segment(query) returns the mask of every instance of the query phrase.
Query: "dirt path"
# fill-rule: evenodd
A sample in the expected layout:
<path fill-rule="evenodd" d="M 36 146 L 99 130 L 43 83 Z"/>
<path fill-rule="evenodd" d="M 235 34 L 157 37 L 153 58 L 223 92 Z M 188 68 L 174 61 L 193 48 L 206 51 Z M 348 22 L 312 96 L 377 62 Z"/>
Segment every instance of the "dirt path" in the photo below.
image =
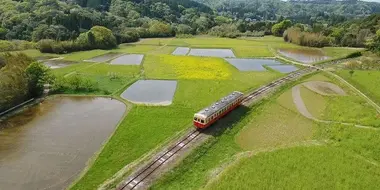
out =
<path fill-rule="evenodd" d="M 309 111 L 304 103 L 304 102 L 301 96 L 300 89 L 300 85 L 298 85 L 292 88 L 292 93 L 293 101 L 296 107 L 300 114 L 309 119 L 313 120 L 317 122 L 324 123 L 329 123 L 340 124 L 349 126 L 353 126 L 359 128 L 365 129 L 380 130 L 379 128 L 376 128 L 372 126 L 368 126 L 360 125 L 352 123 L 348 123 L 335 121 L 321 120 L 314 117 Z"/>
<path fill-rule="evenodd" d="M 308 110 L 302 99 L 300 91 L 300 85 L 298 85 L 292 88 L 292 93 L 293 101 L 296 106 L 297 110 L 305 117 L 309 119 L 316 120 L 317 120 Z"/>

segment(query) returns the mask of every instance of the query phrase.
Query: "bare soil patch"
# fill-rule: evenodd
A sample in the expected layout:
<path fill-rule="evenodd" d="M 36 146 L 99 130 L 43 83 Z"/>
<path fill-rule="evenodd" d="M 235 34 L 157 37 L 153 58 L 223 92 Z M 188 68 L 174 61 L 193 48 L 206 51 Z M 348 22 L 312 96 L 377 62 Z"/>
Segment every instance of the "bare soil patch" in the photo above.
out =
<path fill-rule="evenodd" d="M 332 83 L 320 81 L 311 81 L 303 83 L 304 86 L 313 91 L 317 93 L 325 96 L 340 95 L 346 95 L 345 91 L 343 89 L 336 85 Z"/>

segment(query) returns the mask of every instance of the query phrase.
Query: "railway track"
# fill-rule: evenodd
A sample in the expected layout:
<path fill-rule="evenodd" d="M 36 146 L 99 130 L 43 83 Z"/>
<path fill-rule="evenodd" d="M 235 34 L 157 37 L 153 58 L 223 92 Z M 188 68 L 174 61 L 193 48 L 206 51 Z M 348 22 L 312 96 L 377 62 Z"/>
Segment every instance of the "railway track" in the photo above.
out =
<path fill-rule="evenodd" d="M 174 156 L 187 145 L 199 136 L 202 132 L 202 130 L 195 129 L 190 131 L 186 136 L 170 147 L 160 155 L 154 159 L 141 169 L 131 176 L 125 181 L 120 184 L 117 188 L 117 190 L 130 190 L 139 188 L 149 177 L 154 172 L 163 165 Z M 247 103 L 253 99 L 259 96 L 284 83 L 292 80 L 296 78 L 315 71 L 318 69 L 310 67 L 305 69 L 294 72 L 290 74 L 285 77 L 279 79 L 259 88 L 245 96 L 242 103 L 243 104 Z"/>

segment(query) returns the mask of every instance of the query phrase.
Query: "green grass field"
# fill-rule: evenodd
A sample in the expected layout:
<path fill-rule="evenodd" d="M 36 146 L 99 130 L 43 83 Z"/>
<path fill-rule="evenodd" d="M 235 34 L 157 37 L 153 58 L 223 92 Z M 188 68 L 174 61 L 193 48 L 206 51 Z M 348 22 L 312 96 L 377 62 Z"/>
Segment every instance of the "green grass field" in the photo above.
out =
<path fill-rule="evenodd" d="M 380 71 L 364 71 L 356 70 L 352 76 L 349 74 L 349 70 L 341 70 L 337 73 L 341 76 L 346 80 L 348 81 L 356 87 L 361 90 L 367 95 L 369 96 L 375 101 L 379 104 L 380 104 Z"/>
<path fill-rule="evenodd" d="M 171 46 L 167 46 L 153 51 L 146 49 L 145 58 L 142 67 L 144 73 L 142 77 L 146 79 L 173 79 L 178 81 L 177 89 L 172 105 L 165 107 L 134 106 L 128 115 L 122 122 L 110 140 L 105 146 L 103 150 L 85 175 L 71 189 L 94 189 L 112 176 L 126 165 L 134 161 L 158 146 L 177 133 L 191 126 L 193 114 L 203 108 L 234 90 L 245 92 L 258 87 L 275 79 L 284 75 L 279 73 L 270 71 L 264 72 L 240 72 L 235 68 L 222 59 L 218 58 L 193 57 L 164 55 L 166 50 L 162 50 L 168 47 L 175 49 Z M 78 72 L 88 75 L 106 75 L 110 70 L 112 65 L 100 64 Z M 119 72 L 124 73 L 122 68 L 115 68 L 114 72 Z M 135 69 L 126 69 L 125 73 L 130 72 L 134 73 Z M 137 44 L 134 48 L 138 48 Z"/>
<path fill-rule="evenodd" d="M 251 108 L 241 108 L 233 112 L 222 123 L 212 127 L 220 127 L 219 132 L 211 138 L 204 144 L 197 148 L 177 166 L 166 174 L 153 185 L 151 189 L 250 189 L 254 187 L 260 189 L 318 189 L 322 188 L 327 189 L 343 188 L 354 189 L 368 188 L 373 189 L 379 185 L 378 180 L 380 176 L 378 167 L 380 152 L 379 137 L 380 131 L 343 126 L 336 124 L 317 123 L 300 116 L 293 103 L 289 84 L 274 95 L 274 98 L 262 101 Z M 319 74 L 303 80 L 331 80 L 327 77 Z"/>
<path fill-rule="evenodd" d="M 245 158 L 239 161 L 239 163 L 226 170 L 218 179 L 207 185 L 205 189 L 252 189 L 253 186 L 256 189 L 376 189 L 380 184 L 380 170 L 375 166 L 356 157 L 356 155 L 347 151 L 338 148 L 324 147 L 300 147 L 259 154 L 250 158 Z"/>
<path fill-rule="evenodd" d="M 317 74 L 319 75 L 315 75 L 313 80 L 319 79 L 339 85 L 347 94 L 346 96 L 323 96 L 305 87 L 301 87 L 301 95 L 304 102 L 310 113 L 315 117 L 319 119 L 333 121 L 343 122 L 380 127 L 380 123 L 378 119 L 376 110 L 370 105 L 360 96 L 353 91 L 348 87 L 340 83 L 334 78 L 329 78 L 321 74 Z"/>
<path fill-rule="evenodd" d="M 64 68 L 53 70 L 54 74 L 63 76 L 72 73 L 88 78 L 97 82 L 101 91 L 94 93 L 100 95 L 107 94 L 120 95 L 123 90 L 135 80 L 140 79 L 170 79 L 178 81 L 177 90 L 175 94 L 173 104 L 166 107 L 152 107 L 134 105 L 128 114 L 123 120 L 113 135 L 81 179 L 73 185 L 71 189 L 90 190 L 95 189 L 125 166 L 137 160 L 154 149 L 160 146 L 179 132 L 191 127 L 192 115 L 201 109 L 234 90 L 246 92 L 285 75 L 271 70 L 264 72 L 240 72 L 221 58 L 212 58 L 185 56 L 175 56 L 169 55 L 178 47 L 225 48 L 233 49 L 237 57 L 274 57 L 272 49 L 301 47 L 283 42 L 282 38 L 272 37 L 232 39 L 226 39 L 200 36 L 187 39 L 165 38 L 144 39 L 136 43 L 120 45 L 118 49 L 108 50 L 97 50 L 78 52 L 64 55 L 42 54 L 35 50 L 28 50 L 23 52 L 33 57 L 44 56 L 62 57 L 66 60 L 79 62 Z M 250 108 L 240 107 L 216 126 L 222 127 L 212 132 L 213 137 L 184 160 L 181 164 L 158 182 L 152 188 L 169 189 L 197 189 L 206 185 L 210 179 L 215 178 L 214 174 L 222 170 L 221 166 L 224 162 L 229 161 L 238 153 L 244 150 L 264 149 L 284 144 L 295 143 L 316 138 L 316 134 L 325 134 L 321 132 L 317 133 L 320 126 L 300 116 L 289 103 L 289 93 L 284 91 L 284 95 L 278 94 L 276 100 L 270 101 L 265 101 Z M 109 52 L 115 52 L 145 54 L 142 66 L 129 66 L 111 65 L 107 63 L 86 63 L 82 61 Z M 339 56 L 346 52 L 339 50 L 328 50 Z M 273 118 L 276 112 L 282 116 Z"/>

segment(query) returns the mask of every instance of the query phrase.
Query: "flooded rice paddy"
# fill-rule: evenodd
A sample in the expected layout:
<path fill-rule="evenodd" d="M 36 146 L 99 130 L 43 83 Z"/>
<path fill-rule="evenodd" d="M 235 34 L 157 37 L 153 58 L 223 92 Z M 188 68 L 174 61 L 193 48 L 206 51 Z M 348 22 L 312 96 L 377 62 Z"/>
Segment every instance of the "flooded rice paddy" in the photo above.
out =
<path fill-rule="evenodd" d="M 278 52 L 283 55 L 290 58 L 300 62 L 309 64 L 329 59 L 331 57 L 326 56 L 323 51 L 314 49 L 309 49 L 305 48 L 303 49 L 279 49 Z"/>
<path fill-rule="evenodd" d="M 54 58 L 48 59 L 50 58 L 43 59 L 45 58 L 41 58 L 37 60 L 43 63 L 43 64 L 52 69 L 54 69 L 63 68 L 76 63 L 78 62 L 63 60 L 63 58 Z"/>
<path fill-rule="evenodd" d="M 235 56 L 232 50 L 230 49 L 191 49 L 188 55 L 195 56 L 202 56 L 213 57 L 230 58 L 234 58 Z"/>
<path fill-rule="evenodd" d="M 112 63 L 110 64 L 119 65 L 139 65 L 141 64 L 144 57 L 144 55 L 140 54 L 127 54 L 129 55 L 125 55 L 118 57 L 110 62 Z"/>
<path fill-rule="evenodd" d="M 273 59 L 226 59 L 228 62 L 239 70 L 242 71 L 266 71 L 266 69 L 262 66 L 265 65 L 279 65 L 283 63 Z"/>
<path fill-rule="evenodd" d="M 282 73 L 288 73 L 298 70 L 298 68 L 292 65 L 266 65 L 270 68 L 273 69 Z"/>
<path fill-rule="evenodd" d="M 98 151 L 102 144 L 112 133 L 125 112 L 126 108 L 124 104 L 118 101 L 105 98 L 71 97 L 54 97 L 46 100 L 38 106 L 33 107 L 19 115 L 13 117 L 0 123 L 0 189 L 10 189 L 14 190 L 19 189 L 31 190 L 44 189 L 65 189 L 78 175 L 85 167 L 88 160 Z"/>
<path fill-rule="evenodd" d="M 176 89 L 177 85 L 177 81 L 161 80 L 139 80 L 132 85 L 125 91 L 122 93 L 121 97 L 131 102 L 139 104 L 156 105 L 168 105 L 172 104 L 172 102 Z"/>
<path fill-rule="evenodd" d="M 112 52 L 102 55 L 94 57 L 88 60 L 86 60 L 84 61 L 91 62 L 95 62 L 99 63 L 106 62 L 113 59 L 118 57 L 124 53 L 119 53 Z"/>
<path fill-rule="evenodd" d="M 173 53 L 171 54 L 174 55 L 187 55 L 190 50 L 190 48 L 184 47 L 177 47 Z"/>

